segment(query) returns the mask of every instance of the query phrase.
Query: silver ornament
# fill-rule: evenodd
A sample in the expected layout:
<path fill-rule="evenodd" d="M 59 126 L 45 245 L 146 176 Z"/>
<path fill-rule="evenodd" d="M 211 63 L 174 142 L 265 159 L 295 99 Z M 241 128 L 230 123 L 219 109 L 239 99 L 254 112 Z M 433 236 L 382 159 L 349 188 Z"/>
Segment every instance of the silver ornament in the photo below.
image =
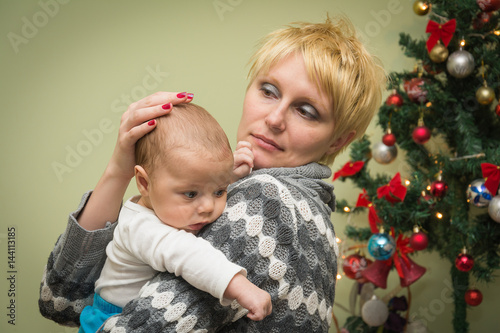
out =
<path fill-rule="evenodd" d="M 361 316 L 364 322 L 370 326 L 375 327 L 379 326 L 385 323 L 389 315 L 388 306 L 382 301 L 373 296 L 373 298 L 365 303 L 362 307 L 361 312 Z"/>
<path fill-rule="evenodd" d="M 496 222 L 500 223 L 500 195 L 496 195 L 498 196 L 493 197 L 489 204 L 488 208 L 488 212 L 491 218 Z"/>
<path fill-rule="evenodd" d="M 385 145 L 383 142 L 379 142 L 374 145 L 372 149 L 372 156 L 376 162 L 380 163 L 381 164 L 388 164 L 395 160 L 397 156 L 398 151 L 397 150 L 396 145 L 390 146 Z"/>
<path fill-rule="evenodd" d="M 451 54 L 448 58 L 447 65 L 447 69 L 449 74 L 457 78 L 465 78 L 473 72 L 474 68 L 474 58 L 471 53 L 464 50 L 457 50 Z"/>
<path fill-rule="evenodd" d="M 471 183 L 468 187 L 466 192 L 467 196 L 467 201 L 477 207 L 487 207 L 492 198 L 491 194 L 488 190 L 485 185 L 485 181 L 483 178 L 479 178 L 471 182 Z"/>

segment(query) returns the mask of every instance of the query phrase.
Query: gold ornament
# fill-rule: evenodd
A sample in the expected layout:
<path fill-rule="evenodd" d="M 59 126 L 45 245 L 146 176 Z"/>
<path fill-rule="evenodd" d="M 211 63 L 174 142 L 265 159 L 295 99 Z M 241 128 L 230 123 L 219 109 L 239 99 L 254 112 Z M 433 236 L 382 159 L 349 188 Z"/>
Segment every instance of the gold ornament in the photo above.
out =
<path fill-rule="evenodd" d="M 444 62 L 447 58 L 449 54 L 449 52 L 447 48 L 442 44 L 438 42 L 432 49 L 430 53 L 429 54 L 430 59 L 435 63 L 440 63 Z"/>
<path fill-rule="evenodd" d="M 424 16 L 425 15 L 429 12 L 430 8 L 430 6 L 426 1 L 416 0 L 413 5 L 413 9 L 416 14 L 420 16 Z"/>
<path fill-rule="evenodd" d="M 495 98 L 495 93 L 493 89 L 487 86 L 486 82 L 484 82 L 484 85 L 477 90 L 476 93 L 476 98 L 479 103 L 483 105 L 488 105 L 492 103 Z"/>

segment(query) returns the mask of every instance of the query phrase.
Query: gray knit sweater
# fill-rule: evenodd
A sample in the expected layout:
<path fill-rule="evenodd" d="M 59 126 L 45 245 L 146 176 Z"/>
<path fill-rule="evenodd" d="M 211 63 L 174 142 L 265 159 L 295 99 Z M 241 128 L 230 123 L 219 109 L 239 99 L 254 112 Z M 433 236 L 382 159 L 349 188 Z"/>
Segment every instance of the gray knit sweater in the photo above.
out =
<path fill-rule="evenodd" d="M 258 170 L 234 184 L 229 188 L 227 206 L 222 216 L 199 234 L 221 250 L 232 261 L 246 268 L 251 281 L 271 294 L 273 305 L 273 314 L 258 322 L 245 318 L 246 311 L 235 302 L 230 307 L 223 307 L 216 298 L 191 286 L 181 278 L 167 272 L 159 274 L 142 289 L 140 297 L 126 305 L 122 314 L 110 318 L 104 325 L 103 332 L 269 332 L 328 332 L 334 298 L 337 267 L 337 250 L 333 227 L 330 221 L 330 215 L 334 207 L 333 187 L 321 180 L 331 176 L 330 168 L 314 163 L 295 168 L 278 168 Z M 105 248 L 112 236 L 113 224 L 94 232 L 88 232 L 79 227 L 76 218 L 89 197 L 87 193 L 83 198 L 79 209 L 71 214 L 67 229 L 59 239 L 49 258 L 41 285 L 39 305 L 41 313 L 46 317 L 64 325 L 79 325 L 78 316 L 84 306 L 92 302 L 94 285 L 105 259 Z"/>

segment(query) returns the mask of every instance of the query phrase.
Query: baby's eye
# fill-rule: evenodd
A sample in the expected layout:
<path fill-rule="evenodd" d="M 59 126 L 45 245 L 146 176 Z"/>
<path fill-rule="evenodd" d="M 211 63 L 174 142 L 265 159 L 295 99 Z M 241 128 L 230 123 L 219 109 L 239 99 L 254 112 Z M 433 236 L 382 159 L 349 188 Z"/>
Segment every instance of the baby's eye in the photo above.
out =
<path fill-rule="evenodd" d="M 217 197 L 221 197 L 225 194 L 226 190 L 219 190 L 215 192 L 215 196 Z"/>
<path fill-rule="evenodd" d="M 197 196 L 197 192 L 193 191 L 189 191 L 191 192 L 185 192 L 184 195 L 189 198 L 191 199 L 196 197 Z"/>

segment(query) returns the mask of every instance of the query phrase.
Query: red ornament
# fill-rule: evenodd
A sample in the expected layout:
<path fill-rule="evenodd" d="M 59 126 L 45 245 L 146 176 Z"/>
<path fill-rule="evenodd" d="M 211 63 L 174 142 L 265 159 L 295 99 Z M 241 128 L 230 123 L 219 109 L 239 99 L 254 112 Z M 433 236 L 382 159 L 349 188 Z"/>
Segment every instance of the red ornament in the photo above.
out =
<path fill-rule="evenodd" d="M 353 254 L 346 257 L 343 262 L 343 270 L 346 276 L 349 278 L 357 280 L 360 283 L 364 283 L 368 281 L 362 276 L 362 271 L 368 267 L 372 262 L 372 261 L 363 256 L 359 254 Z"/>
<path fill-rule="evenodd" d="M 499 9 L 500 9 L 500 0 L 476 0 L 477 3 L 480 8 L 483 12 L 488 12 L 495 11 Z"/>
<path fill-rule="evenodd" d="M 394 94 L 389 95 L 387 99 L 386 100 L 386 105 L 391 106 L 399 107 L 403 105 L 403 100 L 402 96 L 397 93 L 392 93 Z"/>
<path fill-rule="evenodd" d="M 425 103 L 427 102 L 427 91 L 423 89 L 422 85 L 424 85 L 425 81 L 424 79 L 420 78 L 414 78 L 409 81 L 405 81 L 403 86 L 409 98 L 412 102 Z"/>
<path fill-rule="evenodd" d="M 437 180 L 431 183 L 431 191 L 430 189 L 431 194 L 435 197 L 440 197 L 438 198 L 444 197 L 448 189 L 448 187 L 447 183 L 442 180 Z"/>
<path fill-rule="evenodd" d="M 435 75 L 441 73 L 442 71 L 442 70 L 438 68 L 435 69 L 434 70 L 432 65 L 428 63 L 424 63 L 426 64 L 423 64 L 423 68 L 427 73 L 431 75 Z"/>
<path fill-rule="evenodd" d="M 475 306 L 481 304 L 483 297 L 482 293 L 477 289 L 470 289 L 465 292 L 465 301 L 468 305 Z"/>
<path fill-rule="evenodd" d="M 420 144 L 424 144 L 429 141 L 429 140 L 431 136 L 431 130 L 424 125 L 420 125 L 422 126 L 418 126 L 413 130 L 412 137 L 415 143 Z"/>
<path fill-rule="evenodd" d="M 473 29 L 478 30 L 484 27 L 485 24 L 489 23 L 490 19 L 491 19 L 492 13 L 490 12 L 480 12 L 473 21 Z"/>
<path fill-rule="evenodd" d="M 499 116 L 500 118 L 500 101 L 499 104 L 496 106 L 495 111 L 498 117 Z"/>
<path fill-rule="evenodd" d="M 457 269 L 461 271 L 466 272 L 470 271 L 474 265 L 474 259 L 469 254 L 465 253 L 460 253 L 455 260 L 455 265 Z"/>
<path fill-rule="evenodd" d="M 420 231 L 416 231 L 418 232 L 414 232 L 410 238 L 409 243 L 412 248 L 417 251 L 423 250 L 423 249 L 427 248 L 428 244 L 428 238 L 426 234 Z"/>
<path fill-rule="evenodd" d="M 386 146 L 393 146 L 396 142 L 396 136 L 392 133 L 387 133 L 383 136 L 382 141 Z"/>
<path fill-rule="evenodd" d="M 366 269 L 362 271 L 363 278 L 375 285 L 377 287 L 385 289 L 387 286 L 387 281 L 388 275 L 393 265 L 392 263 L 392 259 L 387 260 L 376 260 L 366 268 Z"/>

